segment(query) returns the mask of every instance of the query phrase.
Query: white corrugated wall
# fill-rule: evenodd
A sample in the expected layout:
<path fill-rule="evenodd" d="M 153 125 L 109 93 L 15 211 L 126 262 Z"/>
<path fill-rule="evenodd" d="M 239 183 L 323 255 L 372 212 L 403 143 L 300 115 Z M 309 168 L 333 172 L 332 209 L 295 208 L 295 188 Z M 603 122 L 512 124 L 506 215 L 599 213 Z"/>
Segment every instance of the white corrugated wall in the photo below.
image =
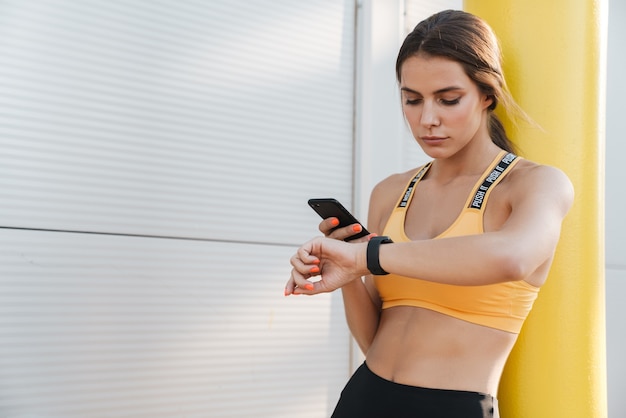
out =
<path fill-rule="evenodd" d="M 605 203 L 606 255 L 606 295 L 607 331 L 608 413 L 610 418 L 626 417 L 626 348 L 626 336 L 624 322 L 626 315 L 626 305 L 623 298 L 626 293 L 626 253 L 624 246 L 626 239 L 626 196 L 624 192 L 624 174 L 623 170 L 626 165 L 626 127 L 624 123 L 624 108 L 623 101 L 626 94 L 626 57 L 624 53 L 624 39 L 626 39 L 626 3 L 622 0 L 609 0 L 608 56 L 607 81 L 606 134 L 606 199 Z"/>
<path fill-rule="evenodd" d="M 352 205 L 355 1 L 323 0 L 300 2 L 281 0 L 230 1 L 156 0 L 1 0 L 0 7 L 0 417 L 318 417 L 328 415 L 349 373 L 349 338 L 338 293 L 311 298 L 284 298 L 282 292 L 295 246 L 316 233 L 317 218 L 305 203 L 309 197 L 332 196 Z"/>

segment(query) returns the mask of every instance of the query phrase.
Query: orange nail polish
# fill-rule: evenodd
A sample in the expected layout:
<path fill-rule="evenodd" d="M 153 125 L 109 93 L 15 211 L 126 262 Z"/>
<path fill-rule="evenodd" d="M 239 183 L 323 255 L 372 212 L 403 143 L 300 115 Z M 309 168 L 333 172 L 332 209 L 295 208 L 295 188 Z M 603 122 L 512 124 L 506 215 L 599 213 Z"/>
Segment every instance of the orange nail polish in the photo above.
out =
<path fill-rule="evenodd" d="M 355 225 L 354 225 L 352 229 L 353 229 L 353 231 L 357 233 L 360 232 L 361 232 L 362 228 L 361 225 L 357 224 Z"/>
<path fill-rule="evenodd" d="M 318 273 L 320 272 L 320 268 L 316 266 L 315 266 L 310 269 L 311 274 L 312 273 Z"/>
<path fill-rule="evenodd" d="M 336 218 L 332 218 L 331 221 L 331 225 L 334 226 L 338 226 L 339 224 L 339 220 Z"/>
<path fill-rule="evenodd" d="M 310 291 L 314 289 L 314 285 L 311 283 L 309 283 L 304 286 L 305 288 L 306 289 Z"/>

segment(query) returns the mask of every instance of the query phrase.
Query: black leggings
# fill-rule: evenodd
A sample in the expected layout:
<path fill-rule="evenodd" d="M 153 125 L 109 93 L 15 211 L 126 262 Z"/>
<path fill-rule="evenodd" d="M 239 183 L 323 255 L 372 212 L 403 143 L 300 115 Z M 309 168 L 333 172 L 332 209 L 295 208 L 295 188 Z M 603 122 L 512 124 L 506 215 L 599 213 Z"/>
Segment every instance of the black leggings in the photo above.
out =
<path fill-rule="evenodd" d="M 493 418 L 498 417 L 497 402 L 495 398 L 490 395 L 476 392 L 425 388 L 399 384 L 382 378 L 374 374 L 364 362 L 350 379 L 341 394 L 340 398 L 331 418 Z"/>

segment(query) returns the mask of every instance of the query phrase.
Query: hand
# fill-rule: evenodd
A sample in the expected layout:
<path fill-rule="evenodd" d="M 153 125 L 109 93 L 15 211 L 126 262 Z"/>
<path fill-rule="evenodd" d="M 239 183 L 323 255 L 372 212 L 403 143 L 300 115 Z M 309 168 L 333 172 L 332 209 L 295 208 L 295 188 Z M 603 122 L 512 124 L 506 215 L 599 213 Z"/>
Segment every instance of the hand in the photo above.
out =
<path fill-rule="evenodd" d="M 353 280 L 369 273 L 366 264 L 366 243 L 346 243 L 339 240 L 319 237 L 312 240 L 300 247 L 290 261 L 293 267 L 290 278 L 285 286 L 285 296 L 293 294 L 306 294 L 311 295 L 336 290 Z M 309 280 L 320 276 L 319 280 L 315 281 Z"/>
<path fill-rule="evenodd" d="M 359 223 L 355 223 L 347 226 L 335 229 L 339 224 L 339 220 L 335 217 L 331 217 L 325 219 L 321 221 L 318 228 L 326 237 L 335 239 L 339 240 L 343 240 L 362 231 L 362 227 Z M 353 240 L 350 242 L 366 242 L 370 237 L 364 237 L 359 239 Z M 375 234 L 371 234 L 371 236 Z"/>

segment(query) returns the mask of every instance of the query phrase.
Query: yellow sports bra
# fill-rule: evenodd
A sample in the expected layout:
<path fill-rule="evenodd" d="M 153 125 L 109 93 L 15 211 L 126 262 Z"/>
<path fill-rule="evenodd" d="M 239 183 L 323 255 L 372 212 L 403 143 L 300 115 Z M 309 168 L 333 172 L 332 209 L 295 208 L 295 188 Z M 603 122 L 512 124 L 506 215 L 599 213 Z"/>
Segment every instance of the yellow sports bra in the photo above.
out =
<path fill-rule="evenodd" d="M 382 309 L 398 306 L 409 306 L 420 307 L 442 313 L 461 320 L 513 333 L 519 333 L 540 289 L 524 281 L 517 281 L 477 286 L 465 286 L 435 283 L 424 280 L 390 274 L 373 277 L 382 301 Z M 502 151 L 477 182 L 461 213 L 449 228 L 435 239 L 449 237 L 484 233 L 483 215 L 490 193 L 506 174 L 507 170 L 515 165 L 521 158 L 511 153 Z M 384 229 L 384 235 L 389 236 L 395 242 L 406 242 L 411 240 L 406 236 L 404 228 L 406 212 L 418 183 L 430 167 L 431 162 L 420 168 L 401 196 Z"/>

